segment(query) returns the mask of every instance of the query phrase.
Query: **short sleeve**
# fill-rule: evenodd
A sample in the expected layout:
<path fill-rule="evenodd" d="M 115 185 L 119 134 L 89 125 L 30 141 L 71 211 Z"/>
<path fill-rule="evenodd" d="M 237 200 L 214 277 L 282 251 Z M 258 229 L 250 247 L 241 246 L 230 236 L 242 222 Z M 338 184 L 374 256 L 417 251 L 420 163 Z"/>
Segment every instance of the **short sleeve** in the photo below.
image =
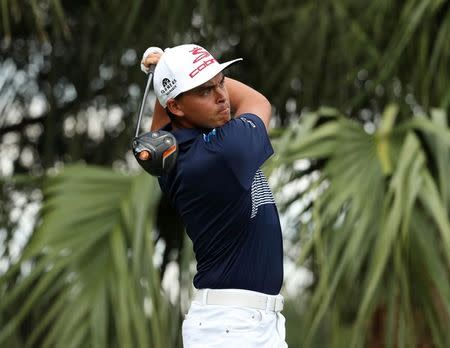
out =
<path fill-rule="evenodd" d="M 231 171 L 244 189 L 249 190 L 256 172 L 269 157 L 274 153 L 263 121 L 257 116 L 253 114 L 244 114 L 239 117 L 232 120 L 222 127 L 217 129 L 217 140 L 220 142 L 222 155 L 226 165 Z"/>

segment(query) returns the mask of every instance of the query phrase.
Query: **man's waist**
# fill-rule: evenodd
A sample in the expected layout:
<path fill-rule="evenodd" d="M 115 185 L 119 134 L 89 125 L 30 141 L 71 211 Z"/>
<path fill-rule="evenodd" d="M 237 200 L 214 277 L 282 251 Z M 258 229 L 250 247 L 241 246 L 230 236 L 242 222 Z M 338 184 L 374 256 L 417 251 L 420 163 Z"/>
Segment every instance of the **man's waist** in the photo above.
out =
<path fill-rule="evenodd" d="M 249 290 L 235 289 L 199 289 L 194 297 L 194 301 L 196 301 L 203 305 L 215 305 L 239 307 L 245 307 L 262 310 L 269 311 L 279 312 L 283 310 L 284 302 L 283 296 L 279 294 L 277 295 L 271 295 Z"/>

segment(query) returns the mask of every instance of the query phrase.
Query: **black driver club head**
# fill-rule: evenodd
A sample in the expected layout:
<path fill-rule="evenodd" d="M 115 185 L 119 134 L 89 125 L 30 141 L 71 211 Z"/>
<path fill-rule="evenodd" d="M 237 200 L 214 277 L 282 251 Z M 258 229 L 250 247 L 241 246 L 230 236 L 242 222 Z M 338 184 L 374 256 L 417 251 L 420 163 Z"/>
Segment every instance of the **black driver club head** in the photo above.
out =
<path fill-rule="evenodd" d="M 154 131 L 148 132 L 134 138 L 132 144 L 133 154 L 140 165 L 145 171 L 154 176 L 161 176 L 170 172 L 170 171 L 175 165 L 178 153 L 178 149 L 175 137 L 170 132 L 158 130 L 160 131 Z"/>

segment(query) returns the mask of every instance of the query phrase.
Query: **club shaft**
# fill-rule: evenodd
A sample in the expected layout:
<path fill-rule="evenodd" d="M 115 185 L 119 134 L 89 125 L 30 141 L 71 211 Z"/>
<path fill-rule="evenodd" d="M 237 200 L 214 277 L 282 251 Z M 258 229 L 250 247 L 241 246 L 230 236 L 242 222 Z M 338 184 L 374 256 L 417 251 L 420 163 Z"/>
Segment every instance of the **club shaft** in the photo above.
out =
<path fill-rule="evenodd" d="M 154 69 L 155 66 L 153 64 L 150 68 L 149 75 L 148 73 L 148 78 L 142 102 L 141 103 L 140 108 L 137 125 L 136 128 L 135 137 L 138 137 L 140 129 L 140 125 L 145 106 L 145 105 L 152 81 L 153 77 Z"/>

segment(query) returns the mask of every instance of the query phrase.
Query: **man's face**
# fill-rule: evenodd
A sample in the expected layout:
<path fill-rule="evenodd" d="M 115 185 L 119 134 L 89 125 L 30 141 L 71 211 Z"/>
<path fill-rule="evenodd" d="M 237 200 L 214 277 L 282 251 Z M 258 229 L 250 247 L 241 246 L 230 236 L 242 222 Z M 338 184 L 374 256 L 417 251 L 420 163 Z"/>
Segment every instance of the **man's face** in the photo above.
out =
<path fill-rule="evenodd" d="M 182 127 L 189 128 L 212 128 L 219 127 L 230 121 L 231 117 L 229 97 L 228 92 L 225 86 L 225 79 L 224 74 L 220 73 L 203 84 L 193 89 L 183 93 L 180 97 L 176 99 L 178 112 L 176 113 L 177 119 Z"/>

